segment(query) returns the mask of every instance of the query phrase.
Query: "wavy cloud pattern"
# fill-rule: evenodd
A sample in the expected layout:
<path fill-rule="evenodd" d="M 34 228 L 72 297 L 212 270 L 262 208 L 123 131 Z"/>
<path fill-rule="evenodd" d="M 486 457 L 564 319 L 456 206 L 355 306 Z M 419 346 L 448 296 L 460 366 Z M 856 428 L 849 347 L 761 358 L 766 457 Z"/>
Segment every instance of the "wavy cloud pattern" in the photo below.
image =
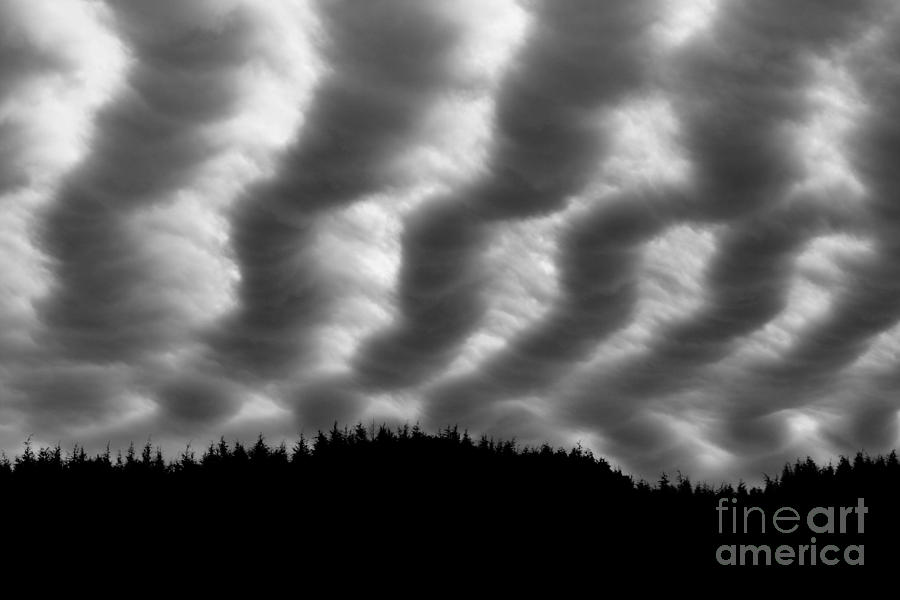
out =
<path fill-rule="evenodd" d="M 543 0 L 482 2 L 235 0 L 96 1 L 6 0 L 0 7 L 0 446 L 12 451 L 26 437 L 101 445 L 148 437 L 172 446 L 220 435 L 285 437 L 340 421 L 418 421 L 431 428 L 451 424 L 528 443 L 585 444 L 622 467 L 648 477 L 677 468 L 696 477 L 757 479 L 794 456 L 883 451 L 900 442 L 900 407 L 894 395 L 900 364 L 900 176 L 894 164 L 900 155 L 900 7 L 886 0 L 638 1 Z"/>

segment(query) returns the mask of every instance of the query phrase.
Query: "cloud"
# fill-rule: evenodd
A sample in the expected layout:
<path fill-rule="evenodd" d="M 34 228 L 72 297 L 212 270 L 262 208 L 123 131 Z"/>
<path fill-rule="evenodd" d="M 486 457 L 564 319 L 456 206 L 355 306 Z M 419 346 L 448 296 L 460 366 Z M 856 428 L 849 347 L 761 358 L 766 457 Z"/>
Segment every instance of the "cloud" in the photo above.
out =
<path fill-rule="evenodd" d="M 605 4 L 586 0 L 422 3 L 414 0 L 296 2 L 251 0 L 71 2 L 8 0 L 0 12 L 0 445 L 34 434 L 39 441 L 140 442 L 149 435 L 168 449 L 218 434 L 279 436 L 361 420 L 418 420 L 430 427 L 454 424 L 527 443 L 586 444 L 623 467 L 653 479 L 665 468 L 703 477 L 756 479 L 796 456 L 884 450 L 900 442 L 896 389 L 900 311 L 897 187 L 900 10 L 885 0 L 639 1 Z"/>
<path fill-rule="evenodd" d="M 873 63 L 879 67 L 877 77 L 868 66 L 861 69 L 860 87 L 868 102 L 867 113 L 852 136 L 851 159 L 867 191 L 864 208 L 874 221 L 870 231 L 873 253 L 848 275 L 850 283 L 840 290 L 829 313 L 811 325 L 801 338 L 777 361 L 760 366 L 754 376 L 766 385 L 778 386 L 782 393 L 773 397 L 745 400 L 744 405 L 731 410 L 731 423 L 745 418 L 747 413 L 753 416 L 813 402 L 815 393 L 822 393 L 840 377 L 854 377 L 853 367 L 872 345 L 878 335 L 892 328 L 900 319 L 897 303 L 900 298 L 900 290 L 897 286 L 897 258 L 895 240 L 896 212 L 887 198 L 897 181 L 894 171 L 885 167 L 887 157 L 898 149 L 896 128 L 885 128 L 885 113 L 896 109 L 896 101 L 883 93 L 887 90 L 897 89 L 898 79 L 887 63 L 897 56 L 898 46 L 891 36 L 896 32 L 897 17 L 893 16 L 876 35 L 875 48 L 863 46 L 854 60 L 862 60 L 862 53 L 876 57 Z M 847 440 L 864 441 L 882 449 L 896 443 L 896 425 L 889 402 L 876 399 L 870 402 L 861 402 L 851 413 L 858 414 L 845 420 Z M 884 420 L 880 435 L 873 433 L 880 428 L 874 426 L 879 417 Z M 856 389 L 861 398 L 872 394 L 872 390 Z"/>
<path fill-rule="evenodd" d="M 122 61 L 116 40 L 103 25 L 104 11 L 94 6 L 73 4 L 60 8 L 41 0 L 31 3 L 18 0 L 9 0 L 0 9 L 0 108 L 0 196 L 39 180 L 47 180 L 71 160 L 73 138 L 83 126 L 84 116 L 107 91 Z M 100 54 L 105 54 L 105 65 L 100 64 Z"/>
<path fill-rule="evenodd" d="M 139 211 L 172 200 L 172 195 L 185 188 L 217 151 L 215 128 L 237 106 L 242 90 L 239 79 L 240 67 L 256 55 L 255 43 L 265 33 L 247 10 L 224 11 L 220 6 L 203 13 L 202 25 L 191 22 L 202 18 L 196 5 L 182 15 L 165 3 L 150 9 L 141 3 L 115 3 L 114 20 L 136 57 L 119 95 L 98 114 L 90 152 L 76 169 L 70 172 L 42 226 L 41 241 L 55 272 L 54 292 L 42 303 L 41 314 L 50 342 L 79 357 L 112 361 L 133 359 L 167 344 L 183 325 L 176 312 L 161 307 L 166 282 L 154 258 L 143 252 L 140 243 L 146 232 L 134 229 L 134 218 Z M 157 286 L 146 284 L 156 278 Z"/>
<path fill-rule="evenodd" d="M 524 391 L 539 380 L 546 385 L 558 378 L 551 373 L 586 357 L 593 345 L 627 324 L 635 304 L 637 249 L 680 219 L 737 222 L 736 231 L 722 241 L 707 277 L 708 300 L 697 316 L 659 333 L 659 347 L 634 360 L 637 366 L 611 377 L 602 375 L 586 389 L 628 388 L 627 396 L 649 397 L 679 384 L 694 364 L 702 365 L 723 355 L 731 339 L 761 327 L 784 308 L 783 296 L 790 259 L 803 238 L 797 231 L 807 228 L 802 211 L 767 216 L 770 222 L 752 216 L 785 199 L 802 172 L 798 152 L 785 142 L 785 128 L 808 109 L 808 101 L 800 92 L 814 74 L 805 60 L 809 51 L 838 42 L 841 32 L 852 29 L 852 20 L 841 13 L 808 32 L 793 32 L 783 41 L 769 35 L 761 43 L 757 29 L 781 18 L 773 14 L 758 22 L 760 15 L 746 13 L 740 5 L 720 7 L 709 30 L 700 33 L 670 59 L 660 85 L 672 92 L 674 109 L 681 119 L 679 136 L 693 167 L 688 186 L 620 195 L 595 209 L 591 216 L 578 215 L 579 227 L 566 237 L 575 243 L 560 259 L 564 294 L 551 316 L 514 341 L 494 360 L 488 359 L 481 380 L 495 390 L 483 393 L 493 400 Z M 459 418 L 459 412 L 446 412 L 453 403 L 484 404 L 476 383 L 444 387 L 435 403 L 438 419 Z M 779 68 L 770 69 L 768 52 L 778 52 Z M 586 412 L 595 403 L 589 395 L 585 398 Z M 619 394 L 613 394 L 612 402 L 627 401 Z M 584 412 L 576 412 L 576 420 L 587 417 Z"/>
<path fill-rule="evenodd" d="M 200 375 L 187 375 L 174 380 L 165 385 L 159 390 L 158 405 L 174 418 L 190 422 L 194 421 L 206 423 L 217 422 L 221 417 L 233 414 L 241 402 L 234 385 L 230 384 L 225 378 Z"/>
<path fill-rule="evenodd" d="M 460 189 L 432 200 L 409 218 L 403 241 L 403 260 L 398 285 L 398 317 L 390 327 L 365 341 L 353 363 L 358 373 L 370 386 L 387 389 L 412 385 L 445 368 L 485 313 L 482 256 L 491 230 L 509 221 L 533 218 L 564 209 L 571 197 L 588 184 L 603 155 L 605 140 L 600 127 L 601 114 L 638 91 L 644 79 L 643 50 L 653 18 L 653 2 L 636 2 L 620 6 L 573 3 L 532 2 L 532 23 L 519 54 L 513 58 L 498 89 L 494 115 L 492 142 L 483 175 Z M 603 55 L 603 62 L 591 59 Z"/>
<path fill-rule="evenodd" d="M 247 377 L 279 377 L 309 360 L 311 335 L 315 325 L 327 319 L 333 291 L 312 253 L 322 215 L 400 183 L 391 174 L 393 161 L 409 146 L 428 109 L 453 77 L 452 53 L 460 25 L 441 9 L 406 0 L 383 0 L 363 10 L 350 2 L 322 2 L 318 13 L 323 33 L 321 52 L 327 68 L 319 82 L 297 138 L 280 159 L 275 177 L 258 183 L 236 207 L 231 220 L 233 246 L 240 277 L 238 310 L 212 335 L 215 352 Z"/>
<path fill-rule="evenodd" d="M 706 300 L 697 313 L 658 332 L 652 348 L 612 370 L 588 377 L 581 385 L 569 419 L 582 424 L 586 418 L 609 430 L 632 413 L 618 408 L 623 403 L 637 408 L 704 381 L 706 369 L 729 355 L 741 338 L 763 327 L 785 310 L 794 259 L 808 239 L 842 229 L 845 215 L 822 208 L 796 192 L 797 184 L 805 177 L 801 152 L 790 140 L 791 125 L 808 117 L 812 109 L 804 91 L 816 82 L 810 56 L 835 54 L 863 31 L 870 6 L 856 7 L 848 13 L 846 5 L 822 7 L 771 4 L 747 10 L 745 3 L 720 4 L 708 30 L 691 39 L 673 58 L 673 69 L 664 74 L 664 84 L 673 86 L 673 104 L 681 120 L 682 143 L 692 164 L 692 181 L 675 197 L 686 200 L 673 210 L 677 220 L 685 218 L 728 224 L 705 276 Z M 764 414 L 736 420 L 731 434 L 740 437 L 759 435 L 761 447 L 770 444 L 780 425 Z M 815 12 L 814 26 L 797 31 L 781 27 L 795 10 Z M 739 405 L 751 398 L 770 398 L 774 390 L 742 380 Z"/>
<path fill-rule="evenodd" d="M 255 97 L 250 86 L 264 69 L 284 73 L 285 65 L 266 35 L 278 30 L 277 14 L 242 3 L 154 4 L 123 2 L 109 7 L 101 16 L 116 33 L 128 57 L 121 80 L 93 117 L 92 131 L 82 158 L 57 182 L 48 208 L 28 213 L 40 270 L 50 274 L 50 281 L 35 302 L 35 321 L 29 333 L 40 346 L 14 376 L 36 401 L 65 402 L 69 411 L 94 403 L 112 410 L 129 398 L 153 396 L 154 377 L 167 378 L 158 368 L 159 353 L 180 352 L 204 322 L 194 303 L 201 302 L 208 313 L 213 295 L 199 284 L 209 279 L 210 250 L 216 250 L 208 225 L 215 222 L 215 204 L 206 199 L 206 207 L 186 209 L 193 195 L 235 194 L 247 169 L 233 167 L 226 176 L 220 171 L 236 151 L 249 159 L 258 145 L 242 141 L 238 118 Z M 40 372 L 50 369 L 65 373 L 111 369 L 135 373 L 135 377 L 113 378 L 91 397 L 95 385 L 80 377 L 71 381 L 75 391 L 62 400 L 58 390 L 32 387 L 31 378 L 56 378 Z"/>
<path fill-rule="evenodd" d="M 614 198 L 604 207 L 580 216 L 562 235 L 559 279 L 561 290 L 560 297 L 544 317 L 508 342 L 503 349 L 483 361 L 476 375 L 441 386 L 435 391 L 429 418 L 437 423 L 460 420 L 466 410 L 516 395 L 540 392 L 564 374 L 575 363 L 587 357 L 600 340 L 628 324 L 633 314 L 637 300 L 637 276 L 641 245 L 649 231 L 655 230 L 660 223 L 651 206 L 640 198 Z"/>

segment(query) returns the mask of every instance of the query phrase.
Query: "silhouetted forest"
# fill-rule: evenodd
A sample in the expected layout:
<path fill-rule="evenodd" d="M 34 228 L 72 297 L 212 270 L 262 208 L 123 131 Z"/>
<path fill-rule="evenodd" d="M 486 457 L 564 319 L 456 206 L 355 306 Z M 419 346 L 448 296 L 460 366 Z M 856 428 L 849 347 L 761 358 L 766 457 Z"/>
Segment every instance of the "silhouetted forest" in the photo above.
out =
<path fill-rule="evenodd" d="M 244 445 L 224 438 L 201 449 L 187 448 L 169 460 L 151 442 L 122 451 L 88 454 L 82 446 L 66 450 L 59 446 L 34 448 L 29 440 L 22 452 L 0 458 L 0 506 L 10 516 L 7 539 L 33 549 L 78 542 L 110 548 L 192 548 L 196 558 L 238 543 L 250 548 L 314 548 L 322 556 L 338 553 L 342 559 L 393 560 L 405 564 L 523 566 L 584 570 L 604 565 L 720 569 L 874 569 L 891 565 L 898 558 L 891 542 L 899 531 L 900 463 L 895 452 L 875 458 L 862 453 L 820 466 L 807 457 L 766 478 L 764 485 L 694 483 L 679 474 L 652 482 L 636 480 L 579 446 L 569 449 L 519 446 L 513 440 L 474 439 L 455 427 L 431 435 L 417 426 L 333 428 L 312 438 L 271 446 L 261 435 L 254 444 Z M 837 549 L 825 552 L 837 565 L 722 565 L 716 559 L 721 544 L 827 545 Z M 804 517 L 814 507 L 834 507 L 835 524 L 841 507 L 855 507 L 865 499 L 864 531 L 858 531 L 858 512 L 845 508 L 845 532 L 810 533 Z M 781 507 L 792 507 L 800 515 L 798 532 L 780 533 L 774 529 L 771 517 Z M 847 564 L 841 552 L 849 545 L 864 545 L 864 564 Z M 750 527 L 743 532 L 744 507 Z"/>

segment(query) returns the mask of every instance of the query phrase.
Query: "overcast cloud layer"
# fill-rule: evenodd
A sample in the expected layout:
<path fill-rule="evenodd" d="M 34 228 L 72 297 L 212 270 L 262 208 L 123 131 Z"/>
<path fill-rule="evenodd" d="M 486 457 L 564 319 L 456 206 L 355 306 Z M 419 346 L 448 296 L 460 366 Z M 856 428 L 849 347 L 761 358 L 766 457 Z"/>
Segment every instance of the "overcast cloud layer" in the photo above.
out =
<path fill-rule="evenodd" d="M 840 453 L 885 451 L 900 443 L 900 269 L 900 6 L 887 0 L 629 0 L 302 1 L 298 0 L 0 0 L 0 448 L 15 452 L 24 440 L 121 446 L 149 438 L 169 449 L 226 437 L 279 439 L 341 422 L 420 422 L 431 429 L 451 424 L 524 443 L 583 444 L 631 472 L 651 478 L 676 468 L 697 478 L 756 480 L 798 455 L 827 460 Z"/>

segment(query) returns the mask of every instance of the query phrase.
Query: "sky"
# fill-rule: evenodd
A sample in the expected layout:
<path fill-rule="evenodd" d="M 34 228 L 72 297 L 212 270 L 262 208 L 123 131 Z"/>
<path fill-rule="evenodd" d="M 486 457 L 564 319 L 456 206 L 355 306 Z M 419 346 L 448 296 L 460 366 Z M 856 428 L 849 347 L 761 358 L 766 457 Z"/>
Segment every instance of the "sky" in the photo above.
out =
<path fill-rule="evenodd" d="M 757 481 L 798 456 L 827 461 L 845 453 L 887 451 L 900 443 L 900 181 L 900 4 L 886 0 L 449 0 L 435 3 L 417 0 L 0 0 L 0 449 L 15 454 L 24 442 L 118 448 L 148 440 L 170 451 L 219 439 L 290 439 L 341 423 L 419 423 L 429 431 L 450 425 L 523 444 L 582 445 L 624 470 L 649 479 L 678 470 L 696 479 Z"/>

